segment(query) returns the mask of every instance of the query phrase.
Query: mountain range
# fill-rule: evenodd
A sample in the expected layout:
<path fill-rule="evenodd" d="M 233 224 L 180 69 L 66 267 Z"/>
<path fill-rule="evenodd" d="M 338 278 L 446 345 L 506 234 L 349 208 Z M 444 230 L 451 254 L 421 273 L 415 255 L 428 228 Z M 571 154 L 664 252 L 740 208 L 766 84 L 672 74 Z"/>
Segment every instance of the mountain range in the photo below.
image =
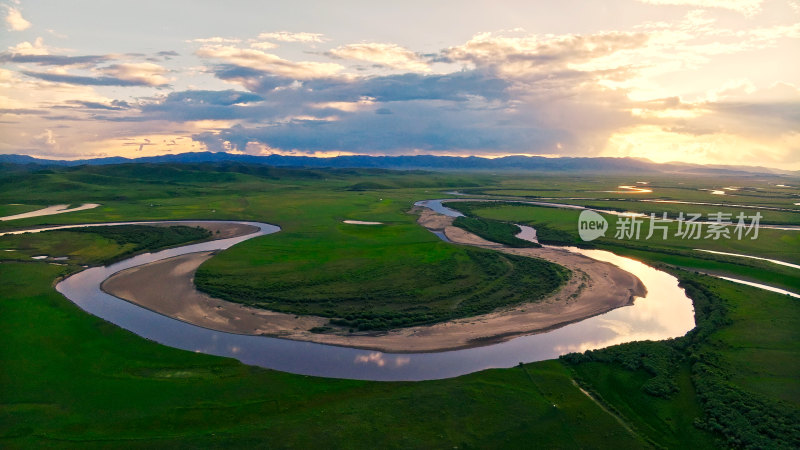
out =
<path fill-rule="evenodd" d="M 273 155 L 263 156 L 217 152 L 192 152 L 135 158 L 112 157 L 72 160 L 54 160 L 14 154 L 0 155 L 0 163 L 6 163 L 26 165 L 61 166 L 97 165 L 134 163 L 180 163 L 231 162 L 285 167 L 374 168 L 407 170 L 418 169 L 440 171 L 444 170 L 461 171 L 524 171 L 636 173 L 640 172 L 731 175 L 742 174 L 800 175 L 800 172 L 761 167 L 709 165 L 678 163 L 655 163 L 646 159 L 599 157 L 563 157 L 553 158 L 534 156 L 508 156 L 496 158 L 421 155 L 407 156 L 378 156 L 360 155 L 340 156 L 327 158 L 300 156 Z"/>

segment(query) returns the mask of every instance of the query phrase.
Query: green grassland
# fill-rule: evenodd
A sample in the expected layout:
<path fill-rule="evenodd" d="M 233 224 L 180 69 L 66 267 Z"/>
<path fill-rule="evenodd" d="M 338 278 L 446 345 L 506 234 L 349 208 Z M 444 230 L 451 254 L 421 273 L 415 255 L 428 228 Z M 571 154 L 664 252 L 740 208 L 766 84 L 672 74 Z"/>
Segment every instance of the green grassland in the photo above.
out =
<path fill-rule="evenodd" d="M 778 180 L 756 175 L 743 175 L 739 177 L 728 177 L 643 175 L 644 180 L 650 180 L 648 185 L 636 184 L 637 178 L 633 177 L 576 175 L 572 177 L 546 175 L 534 177 L 508 177 L 500 182 L 501 188 L 468 188 L 461 191 L 466 194 L 496 198 L 527 200 L 541 200 L 611 210 L 658 214 L 666 212 L 676 216 L 679 212 L 705 214 L 713 212 L 754 214 L 758 211 L 762 216 L 761 222 L 775 224 L 800 224 L 800 200 L 800 190 L 794 181 Z M 627 193 L 619 189 L 620 185 L 633 186 L 650 189 L 652 193 Z M 721 204 L 724 206 L 659 203 L 654 202 L 675 201 Z M 756 206 L 785 209 L 783 211 L 725 206 L 725 204 Z M 738 190 L 725 190 L 725 195 L 714 195 L 709 191 L 722 190 L 726 187 L 734 187 Z M 794 187 L 778 187 L 777 184 L 787 184 Z"/>
<path fill-rule="evenodd" d="M 798 447 L 798 397 L 800 305 L 795 299 L 675 269 L 694 301 L 698 327 L 685 338 L 658 343 L 621 345 L 587 355 L 481 372 L 446 380 L 411 383 L 383 383 L 314 378 L 249 367 L 232 360 L 176 350 L 140 338 L 81 311 L 52 288 L 55 279 L 81 269 L 80 265 L 116 258 L 131 247 L 98 234 L 55 232 L 0 237 L 0 249 L 25 249 L 21 254 L 77 255 L 59 266 L 41 262 L 0 261 L 0 448 L 115 447 L 137 448 L 242 446 L 344 448 L 498 448 L 539 446 L 548 448 L 737 447 Z M 0 174 L 0 202 L 31 205 L 95 202 L 103 204 L 94 210 L 0 223 L 2 230 L 45 224 L 168 219 L 232 219 L 259 220 L 280 225 L 284 231 L 244 242 L 211 259 L 214 263 L 240 251 L 256 267 L 266 260 L 277 266 L 307 255 L 312 242 L 331 265 L 340 253 L 328 239 L 342 240 L 371 255 L 364 263 L 378 268 L 396 256 L 381 245 L 391 239 L 427 249 L 413 257 L 440 257 L 447 245 L 417 225 L 407 212 L 414 200 L 443 197 L 442 191 L 536 186 L 563 189 L 566 196 L 588 186 L 619 182 L 588 176 L 562 177 L 408 173 L 381 171 L 280 169 L 234 165 L 169 165 L 146 167 L 122 165 Z M 735 267 L 755 278 L 771 276 L 790 279 L 792 273 L 768 263 L 701 256 L 673 242 L 657 246 L 650 241 L 627 247 L 601 240 L 596 245 L 650 262 L 686 267 L 715 265 L 725 271 Z M 484 218 L 549 226 L 555 238 L 574 238 L 577 219 L 569 210 L 505 206 L 473 210 Z M 744 243 L 717 241 L 715 249 L 796 261 L 796 234 L 762 232 L 767 239 Z M 341 224 L 344 219 L 382 221 L 386 225 L 372 228 Z M 265 254 L 272 244 L 285 253 Z M 712 182 L 706 180 L 693 186 L 703 188 Z"/>
<path fill-rule="evenodd" d="M 0 348 L 0 445 L 5 448 L 56 447 L 108 447 L 145 448 L 230 446 L 348 448 L 521 447 L 534 440 L 541 445 L 554 448 L 588 447 L 601 438 L 622 448 L 638 448 L 644 444 L 573 386 L 570 373 L 556 360 L 508 370 L 492 370 L 448 380 L 413 383 L 382 383 L 314 378 L 249 367 L 235 361 L 168 348 L 142 339 L 83 312 L 50 288 L 52 280 L 66 271 L 61 267 L 44 264 L 8 263 L 0 273 L 3 295 L 0 304 L 0 329 L 3 333 L 3 344 Z"/>
<path fill-rule="evenodd" d="M 484 194 L 497 197 L 542 198 L 556 198 L 561 203 L 572 203 L 581 204 L 586 201 L 612 200 L 634 203 L 639 200 L 671 200 L 695 202 L 742 204 L 786 208 L 800 211 L 800 207 L 793 204 L 800 202 L 800 189 L 796 178 L 777 178 L 755 174 L 742 174 L 738 176 L 641 174 L 632 176 L 581 174 L 538 174 L 534 176 L 506 176 L 493 185 L 485 185 L 475 188 L 469 187 L 461 189 L 462 193 L 474 195 Z M 651 189 L 653 193 L 621 193 L 620 185 Z M 734 187 L 736 191 L 726 190 L 724 195 L 711 194 L 712 190 L 723 190 L 727 187 Z M 636 184 L 637 181 L 648 181 L 647 185 Z M 778 183 L 793 187 L 778 187 Z M 581 200 L 569 200 L 577 197 Z"/>
<path fill-rule="evenodd" d="M 570 277 L 567 270 L 546 261 L 450 245 L 440 242 L 431 242 L 427 231 L 413 223 L 379 227 L 362 227 L 344 224 L 314 235 L 313 239 L 301 233 L 286 232 L 258 241 L 256 245 L 242 245 L 204 263 L 194 277 L 198 288 L 214 296 L 272 310 L 297 314 L 312 314 L 333 318 L 333 324 L 360 330 L 378 330 L 437 322 L 491 312 L 496 308 L 541 299 L 562 285 Z"/>
<path fill-rule="evenodd" d="M 334 324 L 357 330 L 378 330 L 436 322 L 490 312 L 497 308 L 537 300 L 556 290 L 569 277 L 563 269 L 543 261 L 448 245 L 415 223 L 416 216 L 407 213 L 416 196 L 426 192 L 407 192 L 407 185 L 447 187 L 474 184 L 460 175 L 401 174 L 375 170 L 355 171 L 344 170 L 318 171 L 220 164 L 217 171 L 199 170 L 194 165 L 179 167 L 127 165 L 30 174 L 39 184 L 35 186 L 16 173 L 6 184 L 12 191 L 24 187 L 33 190 L 26 196 L 40 199 L 42 189 L 88 184 L 85 194 L 103 205 L 93 210 L 38 219 L 49 222 L 197 218 L 262 220 L 280 224 L 283 231 L 277 235 L 248 241 L 203 264 L 196 277 L 198 288 L 221 298 L 290 313 L 320 315 L 334 319 Z M 385 226 L 366 227 L 341 223 L 346 219 L 381 221 Z M 379 194 L 363 190 L 376 185 L 387 188 Z M 156 186 L 166 190 L 160 199 L 152 199 Z M 33 222 L 33 218 L 14 221 L 19 226 Z M 124 189 L 128 182 L 137 185 L 136 189 Z M 202 203 L 191 197 L 203 195 Z"/>
<path fill-rule="evenodd" d="M 619 254 L 633 257 L 654 263 L 659 262 L 681 267 L 744 278 L 800 292 L 800 273 L 795 269 L 767 262 L 744 258 L 699 252 L 693 249 L 703 249 L 756 256 L 800 264 L 800 232 L 760 228 L 757 240 L 745 237 L 739 241 L 733 233 L 730 238 L 692 240 L 676 237 L 677 223 L 669 224 L 668 239 L 664 240 L 658 230 L 650 239 L 646 239 L 649 231 L 649 218 L 642 222 L 640 240 L 615 239 L 616 216 L 604 214 L 610 225 L 606 236 L 591 242 L 591 246 L 614 251 Z M 579 238 L 577 231 L 579 211 L 530 205 L 477 202 L 469 203 L 449 203 L 449 206 L 479 217 L 530 225 L 536 228 L 540 243 L 556 245 L 588 245 Z"/>
<path fill-rule="evenodd" d="M 30 205 L 18 204 L 0 204 L 0 217 L 15 215 L 36 210 L 42 208 L 43 206 Z"/>

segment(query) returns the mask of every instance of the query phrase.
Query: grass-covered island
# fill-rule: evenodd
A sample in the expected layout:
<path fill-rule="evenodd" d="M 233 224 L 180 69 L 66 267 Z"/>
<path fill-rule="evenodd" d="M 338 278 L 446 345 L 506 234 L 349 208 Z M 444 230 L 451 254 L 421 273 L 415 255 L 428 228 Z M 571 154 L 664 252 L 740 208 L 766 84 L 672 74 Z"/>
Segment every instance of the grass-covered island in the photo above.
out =
<path fill-rule="evenodd" d="M 195 280 L 199 289 L 220 298 L 282 312 L 330 317 L 333 324 L 360 330 L 378 330 L 431 323 L 488 313 L 500 307 L 540 300 L 560 287 L 569 278 L 569 271 L 545 260 L 502 254 L 486 250 L 459 247 L 418 237 L 424 230 L 412 223 L 381 227 L 334 227 L 312 237 L 303 234 L 281 233 L 252 245 L 237 247 L 208 261 L 198 270 Z"/>

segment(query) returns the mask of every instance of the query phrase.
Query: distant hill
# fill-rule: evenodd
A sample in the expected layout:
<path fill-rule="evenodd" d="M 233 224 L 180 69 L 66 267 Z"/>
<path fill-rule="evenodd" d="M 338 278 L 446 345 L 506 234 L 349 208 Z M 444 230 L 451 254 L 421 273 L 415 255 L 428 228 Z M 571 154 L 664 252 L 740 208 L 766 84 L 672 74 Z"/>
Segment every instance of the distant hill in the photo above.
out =
<path fill-rule="evenodd" d="M 193 152 L 186 153 L 136 158 L 113 157 L 76 160 L 53 160 L 36 158 L 24 155 L 0 155 L 0 163 L 27 165 L 62 166 L 101 165 L 127 163 L 184 163 L 229 162 L 260 164 L 279 167 L 350 168 L 374 168 L 407 170 L 418 169 L 442 171 L 523 171 L 578 172 L 641 173 L 662 173 L 667 172 L 701 174 L 729 175 L 744 174 L 795 175 L 799 173 L 761 167 L 729 166 L 708 166 L 692 164 L 674 163 L 659 164 L 648 160 L 632 158 L 588 157 L 569 157 L 551 158 L 531 156 L 509 156 L 492 159 L 472 156 L 463 157 L 423 155 L 411 156 L 373 156 L 361 155 L 326 158 L 276 155 L 261 156 L 234 154 L 222 152 Z"/>

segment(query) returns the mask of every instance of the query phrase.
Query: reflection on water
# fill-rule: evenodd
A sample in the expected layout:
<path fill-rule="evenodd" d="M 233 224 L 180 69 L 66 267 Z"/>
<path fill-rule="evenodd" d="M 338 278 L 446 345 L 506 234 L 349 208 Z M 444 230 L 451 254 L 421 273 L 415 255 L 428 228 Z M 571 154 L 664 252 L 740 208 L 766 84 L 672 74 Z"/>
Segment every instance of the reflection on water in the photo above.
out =
<path fill-rule="evenodd" d="M 248 236 L 200 243 L 137 256 L 106 267 L 91 268 L 65 279 L 56 286 L 57 290 L 86 311 L 150 340 L 181 349 L 234 358 L 248 364 L 294 373 L 329 377 L 374 380 L 418 380 L 447 378 L 490 368 L 511 367 L 519 363 L 551 359 L 568 352 L 601 348 L 619 343 L 645 339 L 658 340 L 681 336 L 694 327 L 692 304 L 673 277 L 636 261 L 603 251 L 571 249 L 597 259 L 611 262 L 636 275 L 643 281 L 648 290 L 646 298 L 637 298 L 632 306 L 625 307 L 544 333 L 521 337 L 493 345 L 447 352 L 396 354 L 258 336 L 238 335 L 206 329 L 164 316 L 102 292 L 99 287 L 104 280 L 118 271 L 150 262 L 188 253 L 228 248 L 244 240 L 279 231 L 278 227 L 261 223 L 239 222 L 260 227 L 258 232 Z"/>
<path fill-rule="evenodd" d="M 516 224 L 521 230 L 515 237 L 519 239 L 525 240 L 530 242 L 539 243 L 538 241 L 537 234 L 536 230 L 532 227 L 523 225 Z"/>
<path fill-rule="evenodd" d="M 446 235 L 444 231 L 434 230 L 429 230 L 443 241 L 446 242 L 451 242 L 451 241 Z"/>
<path fill-rule="evenodd" d="M 686 295 L 683 289 L 679 287 L 677 278 L 667 273 L 655 269 L 641 262 L 602 250 L 590 250 L 568 247 L 569 251 L 576 252 L 597 260 L 609 262 L 637 276 L 648 289 L 645 297 L 636 299 L 633 306 L 620 308 L 600 316 L 575 324 L 579 328 L 604 327 L 614 331 L 615 336 L 600 340 L 586 340 L 575 345 L 562 347 L 571 351 L 582 351 L 594 348 L 600 348 L 624 342 L 636 340 L 658 340 L 681 336 L 694 327 L 694 311 L 691 301 Z"/>
<path fill-rule="evenodd" d="M 632 193 L 636 194 L 641 193 L 652 193 L 653 191 L 652 189 L 636 187 L 637 186 L 621 185 L 617 187 L 622 190 L 616 191 L 602 191 L 600 192 L 611 193 L 625 194 Z M 645 182 L 636 182 L 639 183 L 648 184 Z"/>
<path fill-rule="evenodd" d="M 357 355 L 354 361 L 356 363 L 373 364 L 379 367 L 383 367 L 388 364 L 395 367 L 401 367 L 409 363 L 411 359 L 409 356 L 394 356 L 390 357 L 380 352 L 375 351 L 368 354 L 363 354 Z"/>
<path fill-rule="evenodd" d="M 430 209 L 437 213 L 450 217 L 461 217 L 465 215 L 460 212 L 444 206 L 442 202 L 447 200 L 445 199 L 440 199 L 436 200 L 429 200 L 419 201 L 414 204 L 416 206 L 425 207 Z"/>

